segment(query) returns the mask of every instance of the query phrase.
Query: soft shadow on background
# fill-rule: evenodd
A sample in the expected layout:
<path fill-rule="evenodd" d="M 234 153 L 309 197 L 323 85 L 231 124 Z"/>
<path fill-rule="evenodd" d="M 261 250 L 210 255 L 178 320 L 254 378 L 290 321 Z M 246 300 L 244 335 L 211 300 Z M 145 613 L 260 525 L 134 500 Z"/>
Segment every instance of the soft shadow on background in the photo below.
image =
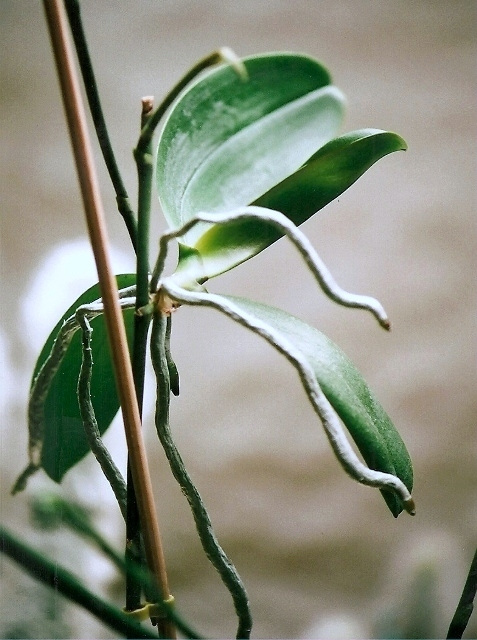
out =
<path fill-rule="evenodd" d="M 472 1 L 250 1 L 86 1 L 81 5 L 112 139 L 131 194 L 135 197 L 135 170 L 131 151 L 137 139 L 141 96 L 154 94 L 158 100 L 194 61 L 220 45 L 229 45 L 240 55 L 276 50 L 303 51 L 323 61 L 349 99 L 345 131 L 370 126 L 399 132 L 408 142 L 409 150 L 383 159 L 342 196 L 305 225 L 305 230 L 343 288 L 379 297 L 392 319 L 393 331 L 387 336 L 367 314 L 336 307 L 324 297 L 284 241 L 211 285 L 210 290 L 248 296 L 285 308 L 328 334 L 355 361 L 402 434 L 414 461 L 417 516 L 392 518 L 378 492 L 351 482 L 337 464 L 292 370 L 266 345 L 210 311 L 183 309 L 174 316 L 173 350 L 182 376 L 181 397 L 173 400 L 173 429 L 186 462 L 209 507 L 218 536 L 235 563 L 249 590 L 257 637 L 436 637 L 445 635 L 476 544 L 476 201 L 476 4 Z M 2 301 L 1 330 L 0 520 L 122 604 L 121 588 L 109 566 L 71 536 L 39 532 L 30 523 L 28 497 L 53 486 L 38 474 L 25 493 L 12 498 L 8 491 L 26 461 L 27 434 L 25 409 L 30 373 L 43 342 L 60 314 L 95 278 L 41 2 L 4 0 L 0 3 L 1 61 L 1 262 Z M 153 432 L 151 388 L 145 428 L 172 589 L 182 614 L 208 636 L 230 636 L 235 630 L 231 600 L 202 554 L 184 498 L 174 484 Z M 114 637 L 109 631 L 33 582 L 7 560 L 0 558 L 0 636 L 5 637 Z M 92 459 L 87 458 L 66 477 L 62 492 L 93 507 L 99 528 L 121 549 L 124 529 L 108 489 Z M 98 163 L 117 271 L 133 268 L 132 252 L 98 153 Z M 124 466 L 124 445 L 119 422 L 110 431 L 106 440 Z M 153 238 L 166 228 L 156 203 Z M 477 637 L 475 615 L 467 636 Z"/>

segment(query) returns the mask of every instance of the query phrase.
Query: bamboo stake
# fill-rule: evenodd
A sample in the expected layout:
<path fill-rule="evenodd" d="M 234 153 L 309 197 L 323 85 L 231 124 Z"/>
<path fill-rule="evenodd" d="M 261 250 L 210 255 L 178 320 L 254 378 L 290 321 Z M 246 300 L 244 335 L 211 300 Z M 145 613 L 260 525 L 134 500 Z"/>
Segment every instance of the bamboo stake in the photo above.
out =
<path fill-rule="evenodd" d="M 60 0 L 43 0 L 44 7 L 54 53 L 79 180 L 90 238 L 98 273 L 99 283 L 104 306 L 104 311 L 122 413 L 134 484 L 137 495 L 147 560 L 150 570 L 157 580 L 158 588 L 164 600 L 168 600 L 170 596 L 162 546 L 145 448 L 142 436 L 141 425 L 123 319 L 118 300 L 117 284 L 110 265 L 107 234 L 99 188 L 87 129 L 86 118 L 67 33 L 67 24 L 63 6 Z M 173 625 L 164 625 L 162 630 L 169 637 L 176 637 Z"/>

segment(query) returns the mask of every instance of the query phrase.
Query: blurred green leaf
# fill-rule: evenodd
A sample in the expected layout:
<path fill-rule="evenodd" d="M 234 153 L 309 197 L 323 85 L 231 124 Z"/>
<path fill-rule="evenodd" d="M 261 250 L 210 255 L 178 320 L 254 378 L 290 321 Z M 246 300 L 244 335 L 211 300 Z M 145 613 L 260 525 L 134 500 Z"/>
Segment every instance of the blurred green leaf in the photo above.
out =
<path fill-rule="evenodd" d="M 324 393 L 346 427 L 367 465 L 372 469 L 395 475 L 412 491 L 413 479 L 412 462 L 403 441 L 387 414 L 375 398 L 361 374 L 341 349 L 322 333 L 295 317 L 281 310 L 243 298 L 223 296 L 243 310 L 265 322 L 292 343 L 305 357 L 315 373 L 318 382 Z M 389 508 L 396 518 L 403 509 L 401 501 L 394 492 L 382 491 L 383 496 Z"/>
<path fill-rule="evenodd" d="M 78 331 L 73 337 L 66 354 L 48 392 L 44 407 L 45 432 L 41 460 L 41 465 L 49 476 L 57 482 L 61 481 L 65 473 L 85 456 L 89 449 L 80 415 L 76 391 L 82 356 L 81 331 Z M 92 403 L 94 408 L 100 432 L 104 433 L 119 409 L 119 404 L 105 323 L 102 314 L 91 321 L 93 332 L 92 347 L 94 363 L 91 384 Z M 99 285 L 94 285 L 80 296 L 70 307 L 57 324 L 46 341 L 35 366 L 33 380 L 50 353 L 53 343 L 65 319 L 73 315 L 78 307 L 92 302 L 100 297 Z M 129 345 L 132 346 L 134 310 L 128 310 L 123 313 Z M 135 274 L 117 275 L 118 288 L 123 288 L 135 284 Z"/>

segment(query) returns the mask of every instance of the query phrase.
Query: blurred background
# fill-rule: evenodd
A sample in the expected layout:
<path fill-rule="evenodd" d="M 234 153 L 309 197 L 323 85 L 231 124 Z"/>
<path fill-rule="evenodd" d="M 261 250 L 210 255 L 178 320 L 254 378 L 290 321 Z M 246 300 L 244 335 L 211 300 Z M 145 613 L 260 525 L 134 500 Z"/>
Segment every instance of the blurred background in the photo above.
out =
<path fill-rule="evenodd" d="M 360 369 L 403 436 L 414 462 L 417 516 L 392 518 L 378 492 L 351 481 L 341 470 L 291 368 L 263 342 L 209 310 L 182 309 L 173 316 L 173 350 L 181 375 L 181 396 L 172 405 L 172 427 L 184 459 L 207 504 L 217 534 L 248 587 L 255 623 L 253 637 L 442 637 L 447 632 L 477 541 L 476 357 L 476 50 L 477 4 L 471 0 L 434 0 L 379 2 L 359 0 L 122 1 L 82 1 L 83 17 L 110 133 L 132 199 L 137 191 L 132 151 L 139 131 L 140 98 L 144 95 L 162 96 L 197 59 L 225 44 L 241 55 L 277 50 L 302 51 L 323 61 L 349 100 L 344 131 L 368 126 L 396 131 L 406 139 L 410 150 L 383 159 L 348 191 L 303 226 L 341 287 L 378 297 L 394 323 L 391 335 L 380 330 L 371 315 L 335 306 L 323 296 L 293 250 L 283 240 L 243 266 L 209 284 L 212 291 L 247 296 L 283 308 L 319 328 L 340 345 Z M 26 403 L 31 372 L 42 344 L 61 314 L 85 288 L 96 280 L 41 2 L 4 0 L 0 4 L 1 58 L 1 270 L 2 298 L 0 328 L 1 377 L 0 390 L 1 521 L 122 606 L 122 587 L 110 565 L 68 533 L 39 531 L 31 521 L 29 499 L 45 490 L 57 490 L 92 509 L 99 529 L 121 550 L 124 534 L 120 515 L 93 458 L 89 456 L 57 487 L 40 473 L 32 479 L 26 492 L 13 498 L 9 490 L 27 460 Z M 170 475 L 152 426 L 153 384 L 150 379 L 146 401 L 145 431 L 172 590 L 180 612 L 205 635 L 229 637 L 236 631 L 231 600 L 200 548 L 187 504 Z M 112 632 L 34 582 L 9 561 L 0 557 L 0 637 L 115 637 Z M 116 272 L 133 270 L 135 260 L 98 152 L 98 164 Z M 116 421 L 105 440 L 123 469 L 126 455 L 120 422 Z M 155 200 L 151 250 L 166 226 Z M 466 635 L 477 637 L 475 615 Z"/>

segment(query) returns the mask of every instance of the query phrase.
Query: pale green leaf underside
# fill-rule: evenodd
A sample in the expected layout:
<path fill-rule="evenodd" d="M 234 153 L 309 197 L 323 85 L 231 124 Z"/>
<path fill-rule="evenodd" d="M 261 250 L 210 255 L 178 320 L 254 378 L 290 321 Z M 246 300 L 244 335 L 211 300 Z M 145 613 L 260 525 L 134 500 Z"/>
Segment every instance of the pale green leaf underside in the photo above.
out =
<path fill-rule="evenodd" d="M 171 228 L 177 229 L 201 213 L 225 213 L 250 204 L 280 211 L 298 226 L 342 193 L 378 160 L 391 152 L 406 148 L 406 143 L 396 134 L 374 129 L 359 130 L 334 139 L 342 119 L 344 98 L 339 90 L 331 85 L 329 73 L 321 64 L 304 55 L 279 53 L 253 56 L 243 60 L 250 78 L 245 82 L 228 66 L 216 69 L 201 78 L 181 95 L 169 114 L 160 137 L 157 158 L 157 181 L 159 196 L 165 216 Z M 257 254 L 281 237 L 281 233 L 258 219 L 218 225 L 199 223 L 187 230 L 182 237 L 177 279 L 183 286 L 191 286 L 225 272 Z"/>
<path fill-rule="evenodd" d="M 349 133 L 334 139 L 323 146 L 296 171 L 258 198 L 251 204 L 281 212 L 297 225 L 301 224 L 347 189 L 377 161 L 392 152 L 406 149 L 406 143 L 401 137 L 394 133 L 373 129 L 364 129 Z M 178 278 L 183 283 L 196 281 L 203 282 L 232 268 L 257 254 L 282 236 L 281 231 L 256 218 L 202 227 L 203 233 L 196 241 L 193 251 L 182 251 L 178 271 Z"/>
<path fill-rule="evenodd" d="M 330 77 L 324 66 L 304 55 L 281 53 L 255 56 L 243 59 L 249 75 L 248 81 L 242 81 L 229 66 L 217 69 L 202 78 L 182 95 L 171 111 L 160 137 L 157 161 L 157 180 L 159 196 L 164 213 L 171 227 L 178 227 L 201 211 L 226 211 L 253 201 L 299 168 L 314 152 L 335 135 L 342 121 L 344 98 L 337 88 L 329 86 Z M 186 236 L 185 242 L 192 246 L 201 232 L 198 226 Z"/>
<path fill-rule="evenodd" d="M 212 153 L 196 172 L 185 189 L 181 204 L 181 218 L 184 223 L 200 210 L 210 213 L 227 211 L 252 202 L 298 169 L 311 153 L 327 142 L 340 123 L 340 105 L 341 95 L 335 87 L 327 87 L 311 93 L 293 103 L 287 105 L 249 126 L 228 140 Z M 203 231 L 199 225 L 185 237 L 185 241 L 193 246 Z"/>

